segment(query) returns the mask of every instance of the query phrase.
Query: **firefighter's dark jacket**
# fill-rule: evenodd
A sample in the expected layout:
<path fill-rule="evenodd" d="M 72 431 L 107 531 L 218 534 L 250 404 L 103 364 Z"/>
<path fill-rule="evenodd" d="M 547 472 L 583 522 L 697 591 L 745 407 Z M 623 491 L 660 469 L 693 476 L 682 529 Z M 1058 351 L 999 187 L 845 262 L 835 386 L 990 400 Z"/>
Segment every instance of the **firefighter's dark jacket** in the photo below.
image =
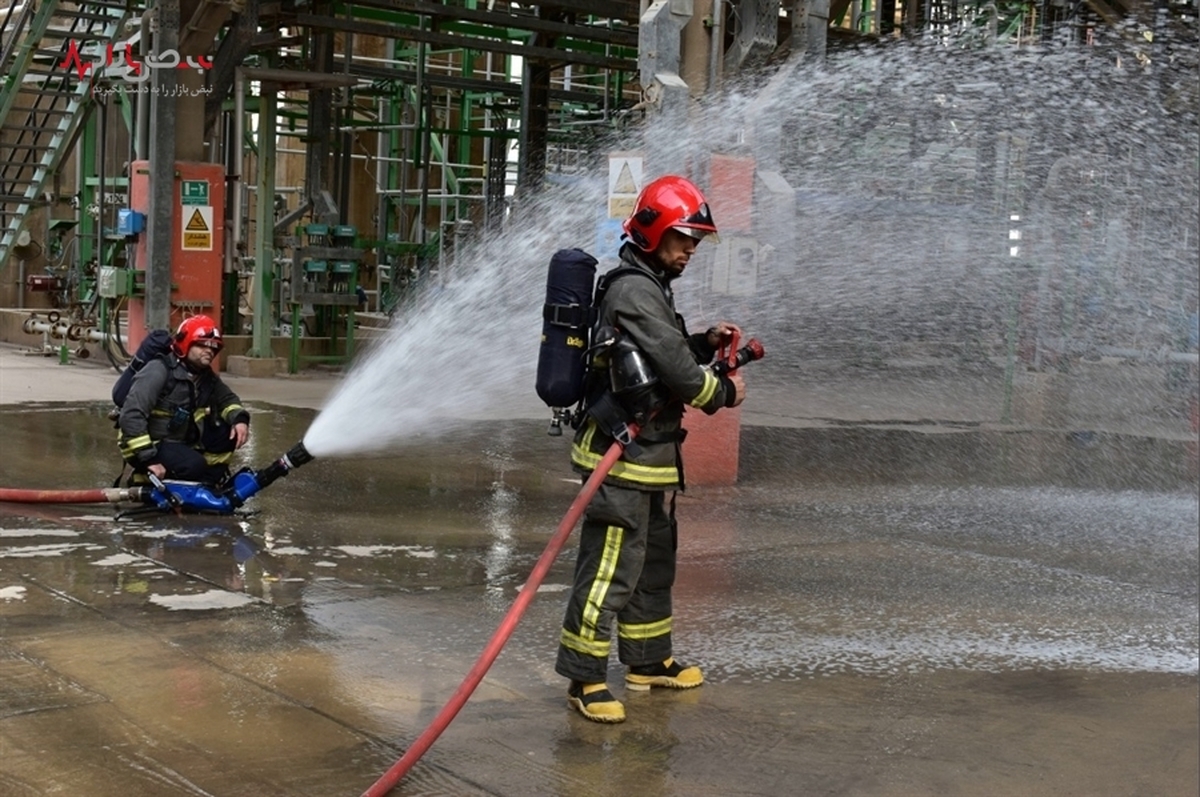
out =
<path fill-rule="evenodd" d="M 154 463 L 157 458 L 157 444 L 164 440 L 180 442 L 200 449 L 201 427 L 218 419 L 227 428 L 238 423 L 249 423 L 250 417 L 237 395 L 210 369 L 194 374 L 173 352 L 157 359 L 147 362 L 135 376 L 118 418 L 120 452 L 127 462 L 135 466 L 143 466 Z"/>
<path fill-rule="evenodd" d="M 645 425 L 636 441 L 640 450 L 636 457 L 625 452 L 606 477 L 607 483 L 644 490 L 672 490 L 682 486 L 679 450 L 682 417 L 686 405 L 711 414 L 733 402 L 735 388 L 727 378 L 715 376 L 706 366 L 715 354 L 704 333 L 689 336 L 682 318 L 676 313 L 668 276 L 645 259 L 637 249 L 626 243 L 621 250 L 619 268 L 635 267 L 647 275 L 630 273 L 612 281 L 598 308 L 598 325 L 611 325 L 635 343 L 670 396 L 665 406 Z M 575 469 L 586 474 L 594 470 L 614 440 L 589 416 L 577 431 L 572 448 L 572 462 Z"/>

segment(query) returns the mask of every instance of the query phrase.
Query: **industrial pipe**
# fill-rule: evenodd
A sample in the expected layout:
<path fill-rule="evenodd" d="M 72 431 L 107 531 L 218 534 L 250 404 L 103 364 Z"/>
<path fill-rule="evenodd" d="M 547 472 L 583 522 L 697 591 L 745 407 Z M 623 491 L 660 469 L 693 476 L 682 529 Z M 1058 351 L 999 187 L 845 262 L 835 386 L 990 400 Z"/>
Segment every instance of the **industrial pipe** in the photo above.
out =
<path fill-rule="evenodd" d="M 1142 362 L 1159 363 L 1169 362 L 1195 365 L 1200 363 L 1200 355 L 1195 352 L 1183 352 L 1171 351 L 1165 347 L 1155 350 L 1146 350 L 1104 346 L 1094 348 L 1095 353 L 1100 356 L 1134 360 Z"/>
<path fill-rule="evenodd" d="M 35 316 L 31 316 L 23 321 L 21 330 L 27 334 L 48 334 L 52 337 L 66 339 L 68 334 L 69 328 L 67 324 L 58 322 L 57 320 L 49 322 L 42 321 Z"/>
<path fill-rule="evenodd" d="M 236 169 L 231 175 L 231 224 L 230 237 L 233 245 L 234 257 L 239 258 L 242 251 L 243 205 L 243 195 L 245 159 L 245 97 L 246 85 L 244 73 L 239 66 L 235 71 L 234 107 L 233 129 L 231 134 L 233 141 L 229 144 Z M 240 261 L 235 261 L 234 271 L 240 271 Z"/>
<path fill-rule="evenodd" d="M 86 347 L 86 341 L 102 343 L 112 340 L 123 342 L 118 336 L 112 333 L 106 333 L 97 328 L 74 324 L 67 324 L 56 320 L 42 321 L 35 315 L 25 319 L 22 324 L 22 331 L 28 334 L 42 334 L 44 346 L 50 348 L 49 339 L 54 338 L 63 340 L 61 355 L 65 358 L 66 340 L 81 343 L 73 352 L 78 359 L 87 359 L 92 354 Z"/>
<path fill-rule="evenodd" d="M 102 343 L 107 342 L 115 338 L 114 334 L 105 332 L 96 327 L 80 325 L 69 325 L 67 332 L 67 339 L 74 341 L 88 341 Z M 124 343 L 126 341 L 122 340 L 120 342 Z"/>
<path fill-rule="evenodd" d="M 724 51 L 724 36 L 723 21 L 724 11 L 722 0 L 713 0 L 712 15 L 711 37 L 709 55 L 708 78 L 707 91 L 711 94 L 715 94 L 719 88 Z"/>
<path fill-rule="evenodd" d="M 138 93 L 135 110 L 134 155 L 135 160 L 149 160 L 150 103 L 149 95 Z M 141 16 L 138 33 L 138 58 L 141 63 L 145 64 L 150 51 L 150 43 L 152 24 L 153 8 L 147 8 Z M 80 163 L 85 159 L 80 158 Z"/>

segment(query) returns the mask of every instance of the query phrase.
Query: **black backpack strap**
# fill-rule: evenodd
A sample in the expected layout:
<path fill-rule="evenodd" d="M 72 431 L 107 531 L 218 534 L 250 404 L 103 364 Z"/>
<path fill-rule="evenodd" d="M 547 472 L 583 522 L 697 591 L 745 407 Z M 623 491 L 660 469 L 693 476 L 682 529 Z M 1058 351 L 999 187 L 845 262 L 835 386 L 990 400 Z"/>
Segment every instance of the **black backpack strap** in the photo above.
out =
<path fill-rule="evenodd" d="M 595 309 L 578 305 L 544 304 L 543 319 L 551 324 L 571 328 L 586 328 L 595 322 Z"/>
<path fill-rule="evenodd" d="M 614 281 L 624 276 L 632 274 L 639 274 L 653 281 L 663 292 L 669 303 L 669 295 L 668 291 L 655 276 L 642 268 L 630 265 L 623 264 L 601 275 L 598 281 L 593 302 L 597 317 L 604 297 Z"/>
<path fill-rule="evenodd" d="M 626 454 L 635 458 L 641 454 L 641 449 L 635 441 L 629 428 L 625 411 L 621 408 L 612 392 L 607 391 L 587 409 L 587 413 L 594 419 L 601 430 L 621 444 Z"/>
<path fill-rule="evenodd" d="M 114 488 L 121 488 L 121 483 L 125 477 L 126 472 L 132 468 L 129 463 L 123 461 L 121 470 L 118 475 L 114 480 L 112 486 Z"/>

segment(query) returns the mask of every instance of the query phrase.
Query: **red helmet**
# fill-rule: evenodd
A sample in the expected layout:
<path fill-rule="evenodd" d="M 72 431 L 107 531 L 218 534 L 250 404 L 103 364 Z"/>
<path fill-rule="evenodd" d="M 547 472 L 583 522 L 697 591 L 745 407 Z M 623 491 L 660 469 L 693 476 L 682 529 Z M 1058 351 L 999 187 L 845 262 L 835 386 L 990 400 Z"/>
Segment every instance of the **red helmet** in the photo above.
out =
<path fill-rule="evenodd" d="M 698 240 L 708 234 L 718 232 L 707 203 L 701 191 L 688 179 L 671 174 L 657 179 L 646 185 L 638 196 L 632 215 L 623 222 L 623 229 L 634 245 L 646 252 L 653 252 L 658 246 L 665 229 L 675 229 Z"/>
<path fill-rule="evenodd" d="M 193 345 L 203 345 L 218 352 L 224 346 L 221 333 L 215 322 L 209 317 L 205 315 L 197 315 L 185 319 L 179 326 L 175 335 L 174 346 L 178 355 L 185 356 Z"/>

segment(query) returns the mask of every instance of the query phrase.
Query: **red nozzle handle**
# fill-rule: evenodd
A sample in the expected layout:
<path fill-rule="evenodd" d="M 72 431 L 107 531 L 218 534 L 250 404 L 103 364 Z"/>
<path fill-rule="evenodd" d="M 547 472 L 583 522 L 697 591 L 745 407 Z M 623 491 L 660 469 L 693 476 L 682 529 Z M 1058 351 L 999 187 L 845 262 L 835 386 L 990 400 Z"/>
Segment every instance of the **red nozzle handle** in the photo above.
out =
<path fill-rule="evenodd" d="M 738 330 L 731 337 L 728 355 L 722 347 L 714 369 L 718 374 L 723 375 L 733 373 L 746 364 L 755 360 L 761 359 L 765 354 L 765 350 L 762 344 L 757 339 L 751 338 L 743 347 L 737 348 L 738 336 Z"/>

